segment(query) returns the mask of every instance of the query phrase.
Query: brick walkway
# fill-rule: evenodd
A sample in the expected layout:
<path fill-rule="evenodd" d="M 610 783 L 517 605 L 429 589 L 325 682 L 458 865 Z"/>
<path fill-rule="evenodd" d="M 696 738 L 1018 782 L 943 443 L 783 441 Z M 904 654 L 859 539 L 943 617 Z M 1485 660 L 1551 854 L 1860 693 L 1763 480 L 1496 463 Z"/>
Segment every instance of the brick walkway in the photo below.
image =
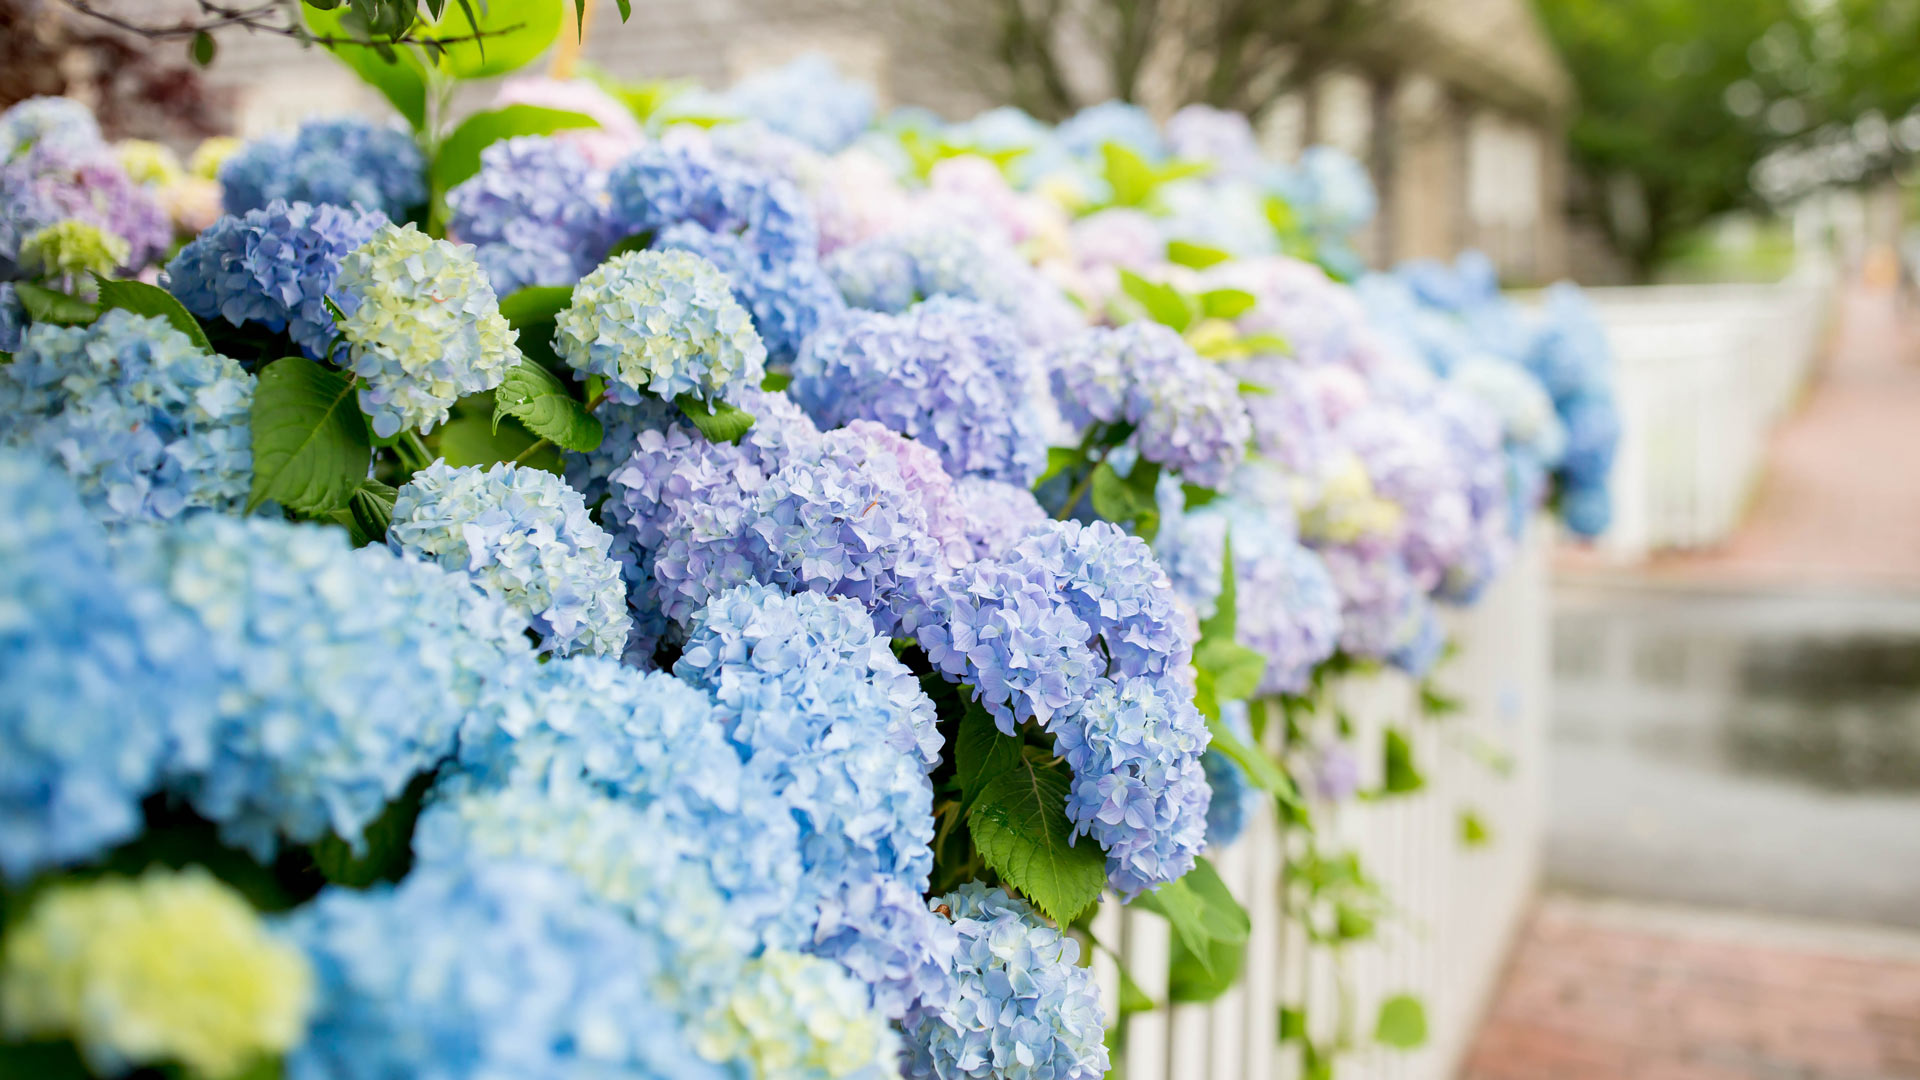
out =
<path fill-rule="evenodd" d="M 1462 1080 L 1909 1080 L 1920 1077 L 1920 937 L 1677 909 L 1549 896 L 1541 902 L 1521 939 L 1506 978 L 1462 1073 Z"/>
<path fill-rule="evenodd" d="M 1727 542 L 1711 552 L 1657 557 L 1644 571 L 1652 575 L 1745 584 L 1920 583 L 1920 316 L 1898 308 L 1890 296 L 1852 290 L 1842 297 L 1834 345 L 1805 402 L 1776 432 L 1756 501 L 1746 522 Z"/>

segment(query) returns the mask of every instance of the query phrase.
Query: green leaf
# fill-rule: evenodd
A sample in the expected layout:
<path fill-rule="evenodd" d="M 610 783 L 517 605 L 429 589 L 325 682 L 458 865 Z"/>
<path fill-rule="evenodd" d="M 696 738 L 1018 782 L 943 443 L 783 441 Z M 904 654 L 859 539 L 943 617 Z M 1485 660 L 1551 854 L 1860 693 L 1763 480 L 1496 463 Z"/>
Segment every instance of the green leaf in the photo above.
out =
<path fill-rule="evenodd" d="M 1419 695 L 1422 713 L 1430 719 L 1437 719 L 1461 712 L 1464 706 L 1460 699 L 1446 694 L 1431 680 L 1423 680 L 1419 688 Z"/>
<path fill-rule="evenodd" d="M 1181 487 L 1185 498 L 1186 509 L 1193 510 L 1201 508 L 1211 503 L 1217 498 L 1219 493 L 1214 489 L 1191 483 L 1183 483 Z"/>
<path fill-rule="evenodd" d="M 1200 623 L 1201 640 L 1215 639 L 1229 641 L 1235 640 L 1237 632 L 1237 578 L 1234 562 L 1230 530 L 1223 540 L 1223 556 L 1221 581 L 1214 612 Z"/>
<path fill-rule="evenodd" d="M 66 293 L 32 283 L 23 281 L 14 283 L 15 294 L 31 321 L 66 326 L 88 325 L 97 319 L 100 313 L 98 306 Z"/>
<path fill-rule="evenodd" d="M 1194 664 L 1209 674 L 1217 702 L 1245 701 L 1253 697 L 1265 672 L 1267 661 L 1265 656 L 1234 641 L 1209 638 L 1203 640 L 1194 652 Z"/>
<path fill-rule="evenodd" d="M 483 465 L 509 461 L 559 474 L 565 472 L 560 450 L 552 445 L 538 446 L 540 441 L 517 420 L 476 414 L 456 417 L 434 432 L 437 452 L 452 466 Z"/>
<path fill-rule="evenodd" d="M 332 55 L 385 97 L 406 120 L 417 134 L 426 128 L 427 81 L 425 69 L 411 51 L 376 48 L 368 45 L 342 43 L 325 46 Z M 301 10 L 309 30 L 320 37 L 351 38 L 355 36 L 341 22 L 349 13 L 345 6 L 321 11 L 310 4 L 302 4 Z"/>
<path fill-rule="evenodd" d="M 1399 994 L 1384 1000 L 1380 1006 L 1374 1033 L 1375 1042 L 1401 1050 L 1412 1050 L 1424 1044 L 1428 1036 L 1426 1013 L 1421 998 L 1408 994 Z"/>
<path fill-rule="evenodd" d="M 216 57 L 217 48 L 214 38 L 205 29 L 195 33 L 189 42 L 189 57 L 194 64 L 203 68 L 208 67 Z"/>
<path fill-rule="evenodd" d="M 1106 882 L 1105 859 L 1098 844 L 1083 838 L 1078 844 L 1072 842 L 1073 827 L 1065 811 L 1071 778 L 1063 762 L 1042 760 L 1038 751 L 1024 754 L 1014 767 L 988 780 L 966 816 L 975 847 L 988 866 L 1031 901 L 1040 911 L 1059 925 L 1066 925 L 1097 900 Z"/>
<path fill-rule="evenodd" d="M 1209 861 L 1201 856 L 1187 874 L 1135 899 L 1133 903 L 1167 918 L 1177 938 L 1184 944 L 1203 971 L 1213 973 L 1211 943 L 1244 944 L 1250 931 L 1250 921 L 1246 912 L 1231 895 Z"/>
<path fill-rule="evenodd" d="M 395 882 L 405 876 L 412 863 L 411 842 L 424 795 L 432 779 L 432 773 L 422 773 L 365 828 L 358 850 L 330 831 L 310 847 L 310 854 L 321 873 L 331 883 L 357 889 L 364 889 L 381 882 Z"/>
<path fill-rule="evenodd" d="M 1060 473 L 1079 464 L 1085 459 L 1080 449 L 1065 447 L 1049 447 L 1047 466 L 1040 478 L 1034 484 L 1035 490 Z"/>
<path fill-rule="evenodd" d="M 1138 984 L 1127 970 L 1124 964 L 1116 964 L 1120 978 L 1120 992 L 1118 1006 L 1119 1013 L 1124 1016 L 1140 1012 L 1150 1011 L 1157 1007 L 1156 1003 Z"/>
<path fill-rule="evenodd" d="M 579 42 L 584 42 L 584 28 L 586 17 L 586 7 L 589 0 L 574 0 L 575 12 L 576 37 Z"/>
<path fill-rule="evenodd" d="M 1203 313 L 1208 318 L 1233 320 L 1254 307 L 1257 301 L 1253 294 L 1244 290 L 1229 288 L 1221 288 L 1200 293 L 1199 300 Z"/>
<path fill-rule="evenodd" d="M 1271 332 L 1259 332 L 1243 336 L 1238 342 L 1239 350 L 1247 355 L 1262 355 L 1267 354 L 1292 355 L 1293 350 L 1289 341 L 1281 335 Z M 1261 387 L 1259 393 L 1271 393 L 1270 389 Z"/>
<path fill-rule="evenodd" d="M 1304 1010 L 1283 1006 L 1279 1009 L 1278 1038 L 1280 1042 L 1303 1040 L 1306 1035 L 1306 1020 Z"/>
<path fill-rule="evenodd" d="M 365 479 L 349 498 L 348 511 L 357 529 L 372 543 L 384 542 L 391 522 L 393 508 L 397 497 L 397 489 L 374 479 Z"/>
<path fill-rule="evenodd" d="M 1150 198 L 1156 185 L 1156 178 L 1152 166 L 1132 150 L 1116 142 L 1107 142 L 1102 147 L 1104 176 L 1112 190 L 1112 205 L 1137 208 Z"/>
<path fill-rule="evenodd" d="M 1416 767 L 1410 742 L 1404 732 L 1396 728 L 1388 728 L 1385 733 L 1384 744 L 1384 773 L 1382 793 L 1390 795 L 1411 793 L 1421 790 L 1425 785 L 1425 778 Z"/>
<path fill-rule="evenodd" d="M 1246 942 L 1216 941 L 1209 943 L 1205 959 L 1188 947 L 1184 940 L 1176 937 L 1171 944 L 1168 1001 L 1175 1003 L 1206 1003 L 1217 999 L 1239 981 L 1246 959 Z"/>
<path fill-rule="evenodd" d="M 441 191 L 448 190 L 479 172 L 482 150 L 499 140 L 524 135 L 545 135 L 560 130 L 598 127 L 597 121 L 583 113 L 522 104 L 516 104 L 474 114 L 461 123 L 440 145 L 430 168 L 432 186 Z"/>
<path fill-rule="evenodd" d="M 608 251 L 606 258 L 610 259 L 620 255 L 648 249 L 653 241 L 655 234 L 653 230 L 645 230 L 626 236 L 613 245 Z"/>
<path fill-rule="evenodd" d="M 1194 303 L 1176 288 L 1168 284 L 1151 281 L 1130 270 L 1120 269 L 1120 277 L 1123 291 L 1142 306 L 1150 319 L 1183 333 L 1195 318 Z"/>
<path fill-rule="evenodd" d="M 1022 739 L 1002 733 L 992 718 L 977 701 L 967 701 L 954 741 L 955 780 L 960 789 L 963 814 L 975 802 L 988 783 L 994 779 L 1019 767 L 1022 760 Z"/>
<path fill-rule="evenodd" d="M 1468 849 L 1477 849 L 1490 843 L 1492 838 L 1490 829 L 1477 811 L 1470 807 L 1462 809 L 1459 820 L 1460 828 L 1460 843 Z"/>
<path fill-rule="evenodd" d="M 445 44 L 436 65 L 445 73 L 459 79 L 479 79 L 508 73 L 527 64 L 550 46 L 558 36 L 564 20 L 563 0 L 491 0 L 475 15 L 470 0 L 460 0 L 464 15 L 456 22 L 450 15 L 422 29 L 441 38 L 465 38 Z M 471 35 L 480 33 L 478 41 Z"/>
<path fill-rule="evenodd" d="M 1210 747 L 1218 751 L 1240 766 L 1254 785 L 1275 797 L 1278 804 L 1291 815 L 1290 820 L 1305 824 L 1307 812 L 1294 781 L 1262 748 L 1243 742 L 1218 719 L 1217 708 L 1207 719 L 1211 738 Z"/>
<path fill-rule="evenodd" d="M 77 1048 L 69 1039 L 0 1043 L 0 1076 L 46 1080 L 90 1080 L 95 1074 L 89 1069 Z"/>
<path fill-rule="evenodd" d="M 1346 942 L 1367 940 L 1373 936 L 1376 926 L 1376 920 L 1372 914 L 1350 903 L 1342 902 L 1335 904 L 1335 941 Z"/>
<path fill-rule="evenodd" d="M 631 13 L 631 0 L 615 0 L 622 24 L 626 23 L 630 17 Z"/>
<path fill-rule="evenodd" d="M 1244 396 L 1269 396 L 1275 392 L 1270 387 L 1243 380 L 1238 385 L 1238 392 Z"/>
<path fill-rule="evenodd" d="M 1139 460 L 1127 476 L 1122 477 L 1105 461 L 1094 469 L 1089 495 L 1095 512 L 1108 521 L 1124 525 L 1130 523 L 1134 533 L 1150 543 L 1156 535 L 1159 522 L 1158 504 L 1154 493 L 1161 470 L 1157 463 Z"/>
<path fill-rule="evenodd" d="M 507 415 L 518 419 L 529 431 L 565 449 L 584 453 L 596 449 L 604 436 L 603 425 L 559 378 L 537 363 L 524 361 L 509 370 L 500 386 L 495 391 L 495 423 Z"/>
<path fill-rule="evenodd" d="M 1168 243 L 1167 257 L 1169 262 L 1198 270 L 1202 270 L 1217 264 L 1228 261 L 1232 258 L 1231 253 L 1221 249 L 1180 240 L 1175 240 Z"/>
<path fill-rule="evenodd" d="M 347 507 L 349 498 L 367 474 L 371 453 L 368 428 L 356 402 L 354 386 L 346 375 L 302 357 L 286 357 L 270 363 L 259 372 L 251 413 L 253 480 L 247 508 L 249 512 L 268 499 L 301 514 L 324 515 Z"/>
<path fill-rule="evenodd" d="M 792 373 L 780 371 L 768 371 L 763 378 L 761 385 L 762 390 L 775 393 L 785 391 L 792 383 Z"/>
<path fill-rule="evenodd" d="M 558 375 L 566 375 L 570 369 L 555 351 L 553 342 L 555 334 L 558 314 L 568 308 L 572 301 L 572 288 L 568 286 L 526 286 L 499 300 L 500 313 L 518 333 L 517 343 L 523 355 Z"/>
<path fill-rule="evenodd" d="M 164 318 L 203 351 L 210 352 L 214 350 L 203 328 L 179 301 L 164 289 L 142 282 L 101 278 L 98 283 L 100 304 L 103 309 L 123 309 L 142 316 L 158 316 Z"/>
<path fill-rule="evenodd" d="M 751 427 L 755 419 L 753 415 L 723 402 L 705 402 L 689 393 L 677 396 L 675 403 L 680 410 L 710 442 L 738 443 Z"/>

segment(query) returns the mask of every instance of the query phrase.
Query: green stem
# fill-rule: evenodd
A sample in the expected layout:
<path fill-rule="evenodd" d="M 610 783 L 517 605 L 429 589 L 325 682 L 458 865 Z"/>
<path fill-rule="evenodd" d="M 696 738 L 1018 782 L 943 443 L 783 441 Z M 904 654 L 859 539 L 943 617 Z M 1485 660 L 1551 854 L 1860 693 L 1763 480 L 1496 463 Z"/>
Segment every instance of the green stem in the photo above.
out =
<path fill-rule="evenodd" d="M 395 444 L 396 450 L 410 470 L 416 472 L 429 467 L 434 459 L 422 441 L 417 432 L 411 429 L 401 431 Z"/>
<path fill-rule="evenodd" d="M 1070 492 L 1067 500 L 1055 516 L 1056 520 L 1066 520 L 1080 500 L 1085 497 L 1092 484 L 1094 475 L 1110 454 L 1114 448 L 1108 447 L 1092 460 L 1091 465 L 1084 477 L 1079 480 Z"/>
<path fill-rule="evenodd" d="M 550 441 L 543 437 L 531 445 L 514 458 L 512 463 L 516 465 L 522 464 L 531 456 L 545 447 L 552 445 Z"/>

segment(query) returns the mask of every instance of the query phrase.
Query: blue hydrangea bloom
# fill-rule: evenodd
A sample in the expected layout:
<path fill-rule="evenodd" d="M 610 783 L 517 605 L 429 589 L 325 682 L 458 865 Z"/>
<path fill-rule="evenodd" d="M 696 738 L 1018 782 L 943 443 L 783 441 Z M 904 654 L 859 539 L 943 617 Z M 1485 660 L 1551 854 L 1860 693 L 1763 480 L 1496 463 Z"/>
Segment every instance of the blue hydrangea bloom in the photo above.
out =
<path fill-rule="evenodd" d="M 1119 144 L 1150 160 L 1157 160 L 1167 155 L 1166 144 L 1150 114 L 1138 105 L 1117 100 L 1111 100 L 1086 107 L 1057 126 L 1054 135 L 1071 153 L 1078 155 L 1098 155 L 1104 145 L 1110 142 Z"/>
<path fill-rule="evenodd" d="M 873 91 L 866 83 L 843 77 L 831 60 L 821 54 L 806 54 L 784 65 L 757 74 L 735 84 L 723 97 L 741 114 L 759 121 L 775 132 L 793 138 L 823 153 L 835 153 L 851 144 L 872 122 L 876 108 Z"/>
<path fill-rule="evenodd" d="M 1075 337 L 1049 356 L 1054 394 L 1067 421 L 1080 429 L 1095 424 L 1127 423 L 1135 427 L 1128 441 L 1142 457 L 1181 473 L 1186 481 L 1208 487 L 1220 487 L 1244 458 L 1253 430 L 1235 379 L 1217 364 L 1199 356 L 1174 330 L 1158 323 L 1141 321 L 1115 329 L 1093 328 Z"/>
<path fill-rule="evenodd" d="M 953 476 L 978 475 L 1026 487 L 1039 477 L 1046 461 L 1047 419 L 1041 405 L 1047 393 L 1038 359 L 1004 318 L 978 303 L 941 297 L 924 302 L 899 315 L 855 310 L 823 326 L 807 340 L 795 362 L 790 393 L 818 422 L 837 425 L 858 419 L 868 419 L 935 449 Z"/>
<path fill-rule="evenodd" d="M 35 146 L 56 146 L 69 151 L 83 151 L 100 147 L 104 140 L 91 110 L 76 100 L 55 96 L 35 96 L 20 101 L 0 113 L 0 161 L 15 157 Z"/>
<path fill-rule="evenodd" d="M 745 238 L 728 232 L 717 233 L 690 222 L 668 227 L 655 242 L 657 247 L 690 251 L 709 261 L 727 277 L 736 298 L 751 313 L 755 327 L 765 345 L 770 363 L 790 364 L 808 335 L 844 310 L 847 304 L 812 253 L 784 261 L 758 252 Z"/>
<path fill-rule="evenodd" d="M 172 519 L 193 508 L 237 511 L 246 499 L 252 481 L 249 415 L 255 381 L 236 361 L 201 350 L 165 320 L 114 309 L 86 328 L 38 324 L 29 329 L 12 363 L 0 366 L 0 444 L 31 449 L 58 462 L 72 477 L 91 509 L 109 524 Z"/>
<path fill-rule="evenodd" d="M 175 784 L 202 815 L 220 824 L 223 838 L 270 858 L 280 837 L 304 844 L 330 831 L 357 847 L 364 827 L 416 776 L 452 753 L 458 727 L 479 703 L 484 684 L 532 661 L 522 622 L 459 575 L 375 547 L 352 550 L 343 529 L 201 514 L 165 531 L 130 533 L 122 550 L 134 581 L 159 590 L 196 626 L 199 647 L 218 678 L 211 761 L 176 778 Z"/>
<path fill-rule="evenodd" d="M 929 903 L 952 921 L 960 942 L 955 966 L 959 990 L 950 1003 L 914 1010 L 902 1025 L 908 1052 L 904 1074 L 912 1080 L 1094 1080 L 1105 1075 L 1110 1061 L 1104 1041 L 1105 1019 L 1091 970 L 1078 964 L 1079 944 L 1037 916 L 1027 904 L 997 889 L 972 882 Z"/>
<path fill-rule="evenodd" d="M 225 216 L 183 248 L 167 266 L 167 287 L 190 312 L 202 319 L 223 318 L 235 326 L 256 322 L 274 331 L 285 330 L 308 357 L 322 359 L 339 332 L 325 303 L 347 255 L 370 239 L 387 218 L 377 210 L 366 211 L 324 204 L 274 202 L 239 216 Z"/>
<path fill-rule="evenodd" d="M 605 192 L 605 179 L 573 142 L 546 136 L 522 136 L 494 142 L 482 151 L 480 171 L 447 193 L 449 235 L 476 246 L 476 258 L 501 296 L 532 285 L 570 285 L 595 267 L 618 239 Z"/>
<path fill-rule="evenodd" d="M 605 402 L 593 412 L 603 425 L 603 438 L 595 450 L 584 452 L 569 451 L 566 456 L 565 478 L 569 486 L 580 492 L 588 507 L 597 507 L 606 499 L 610 491 L 609 476 L 635 452 L 637 438 L 642 431 L 664 431 L 675 423 L 684 421 L 684 417 L 673 403 L 647 396 L 631 406 Z"/>
<path fill-rule="evenodd" d="M 743 390 L 758 387 L 764 375 L 766 351 L 745 309 L 733 298 L 727 278 L 705 259 L 688 251 L 646 251 L 622 254 L 601 265 L 575 285 L 571 305 L 558 316 L 554 347 L 581 374 L 606 377 L 608 401 L 636 404 L 644 393 L 671 401 L 686 393 L 705 401 L 735 401 Z"/>
<path fill-rule="evenodd" d="M 1031 344 L 1048 344 L 1082 327 L 1084 318 L 1051 280 L 1036 271 L 1027 260 L 1005 244 L 950 227 L 926 227 L 891 231 L 834 252 L 825 262 L 826 270 L 848 303 L 855 307 L 892 313 L 903 312 L 917 302 L 938 296 L 977 301 L 1004 314 Z"/>
<path fill-rule="evenodd" d="M 451 405 L 461 397 L 498 387 L 509 368 L 521 361 L 516 332 L 499 312 L 496 295 L 472 257 L 473 248 L 431 238 L 412 225 L 384 224 L 342 261 L 333 291 L 342 315 L 338 326 L 345 343 L 345 364 L 362 380 L 358 398 L 376 436 L 387 438 L 408 427 L 424 433 L 447 419 Z"/>
<path fill-rule="evenodd" d="M 666 145 L 655 143 L 642 147 L 614 168 L 607 183 L 615 220 L 626 234 L 652 233 L 657 236 L 672 225 L 689 222 L 716 233 L 739 233 L 759 253 L 786 263 L 819 250 L 818 225 L 804 196 L 788 179 L 696 144 Z"/>
<path fill-rule="evenodd" d="M 623 651 L 631 624 L 618 564 L 608 555 L 611 537 L 590 518 L 580 495 L 551 473 L 510 463 L 454 468 L 439 460 L 398 489 L 387 539 L 392 550 L 414 554 L 454 572 L 463 572 L 486 591 L 529 619 L 545 650 L 564 656 L 577 652 L 617 656 Z"/>
<path fill-rule="evenodd" d="M 840 889 L 817 897 L 819 917 L 805 952 L 837 962 L 869 990 L 872 1009 L 890 1020 L 899 1020 L 912 1008 L 939 1008 L 950 1002 L 955 991 L 953 966 L 959 938 L 948 921 L 930 911 L 919 888 L 887 875 L 845 883 Z"/>
<path fill-rule="evenodd" d="M 278 200 L 323 203 L 381 211 L 394 220 L 406 219 L 409 211 L 426 203 L 425 158 L 408 133 L 355 118 L 312 120 L 302 124 L 296 133 L 256 139 L 226 160 L 219 173 L 226 212 L 238 215 Z"/>
<path fill-rule="evenodd" d="M 401 885 L 362 892 L 332 888 L 285 920 L 284 928 L 311 958 L 318 986 L 311 1036 L 286 1059 L 289 1080 L 373 1080 L 402 1075 L 431 1080 L 480 1080 L 487 1077 L 590 1076 L 719 1080 L 729 1073 L 700 1059 L 673 1011 L 660 1001 L 651 982 L 665 966 L 651 939 L 619 914 L 594 902 L 567 876 L 533 863 L 479 862 L 470 867 L 440 866 L 418 869 Z"/>
<path fill-rule="evenodd" d="M 1337 429 L 1336 438 L 1359 458 L 1375 493 L 1401 509 L 1402 549 L 1406 566 L 1420 582 L 1423 591 L 1437 586 L 1448 570 L 1461 559 L 1471 540 L 1472 516 L 1465 480 L 1430 412 L 1373 404 L 1347 415 Z"/>
<path fill-rule="evenodd" d="M 0 698 L 0 874 L 15 881 L 53 864 L 84 859 L 140 831 L 140 800 L 156 787 L 164 770 L 205 757 L 211 693 L 194 633 L 166 615 L 149 589 L 116 580 L 101 526 L 85 511 L 68 477 L 29 456 L 0 450 L 0 681 L 8 689 Z"/>
<path fill-rule="evenodd" d="M 976 559 L 999 556 L 1032 531 L 1045 526 L 1049 516 L 1030 490 L 1004 482 L 980 477 L 962 477 L 954 483 L 954 490 L 960 504 L 966 538 Z"/>

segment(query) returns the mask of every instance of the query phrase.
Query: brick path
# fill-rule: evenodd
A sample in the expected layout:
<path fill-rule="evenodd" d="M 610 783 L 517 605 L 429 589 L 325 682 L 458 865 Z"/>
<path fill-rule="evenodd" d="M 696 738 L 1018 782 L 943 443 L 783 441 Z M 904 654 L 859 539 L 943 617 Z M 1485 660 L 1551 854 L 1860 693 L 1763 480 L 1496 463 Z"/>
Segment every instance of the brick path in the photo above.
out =
<path fill-rule="evenodd" d="M 1541 901 L 1516 950 L 1505 980 L 1461 1075 L 1463 1080 L 1909 1080 L 1920 1077 L 1920 937 L 1552 895 Z"/>
<path fill-rule="evenodd" d="M 1920 316 L 1897 307 L 1891 296 L 1855 290 L 1843 295 L 1834 345 L 1805 402 L 1777 430 L 1754 507 L 1737 534 L 1711 552 L 1659 556 L 1644 570 L 1652 575 L 1756 584 L 1920 582 Z"/>

